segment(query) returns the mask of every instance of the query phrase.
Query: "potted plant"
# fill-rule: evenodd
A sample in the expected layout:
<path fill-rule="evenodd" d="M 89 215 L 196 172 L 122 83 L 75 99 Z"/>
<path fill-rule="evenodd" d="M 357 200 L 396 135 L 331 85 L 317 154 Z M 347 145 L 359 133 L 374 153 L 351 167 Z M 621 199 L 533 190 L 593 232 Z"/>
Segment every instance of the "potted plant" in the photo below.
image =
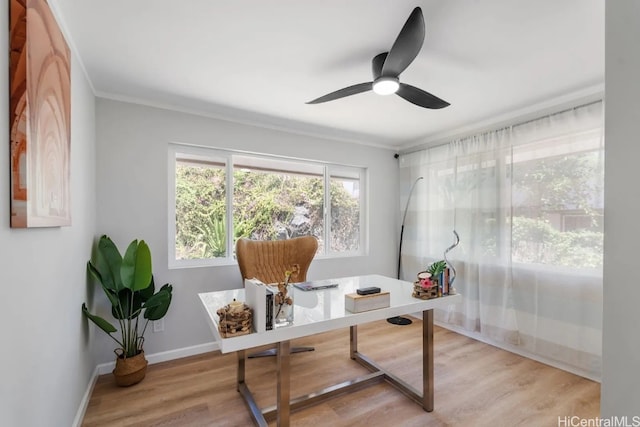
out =
<path fill-rule="evenodd" d="M 114 335 L 118 330 L 113 324 L 101 317 L 91 314 L 83 302 L 82 313 L 119 344 L 119 348 L 115 349 L 116 357 L 116 367 L 113 372 L 117 384 L 123 386 L 133 385 L 144 378 L 147 365 L 143 350 L 144 336 L 149 321 L 159 320 L 166 314 L 172 299 L 172 285 L 166 284 L 156 292 L 152 273 L 151 255 L 148 245 L 142 240 L 132 240 L 123 258 L 116 246 L 108 236 L 104 235 L 99 240 L 97 250 L 92 260 L 88 261 L 87 268 L 90 273 L 100 284 L 112 307 L 112 315 L 119 323 L 119 335 Z"/>
<path fill-rule="evenodd" d="M 428 266 L 426 271 L 431 274 L 432 280 L 434 280 L 438 281 L 440 276 L 444 271 L 447 266 L 446 262 L 444 260 L 440 260 L 432 263 Z"/>

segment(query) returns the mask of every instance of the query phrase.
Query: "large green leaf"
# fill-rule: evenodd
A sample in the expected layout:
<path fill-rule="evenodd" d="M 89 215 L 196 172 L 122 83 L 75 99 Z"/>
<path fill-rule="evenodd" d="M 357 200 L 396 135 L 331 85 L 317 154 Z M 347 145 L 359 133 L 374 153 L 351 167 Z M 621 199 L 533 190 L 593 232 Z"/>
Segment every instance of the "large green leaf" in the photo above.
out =
<path fill-rule="evenodd" d="M 117 329 L 110 323 L 106 320 L 98 316 L 90 314 L 85 304 L 83 303 L 82 307 L 82 311 L 85 316 L 93 322 L 104 331 L 109 334 L 117 331 Z"/>
<path fill-rule="evenodd" d="M 117 306 L 118 302 L 118 295 L 116 291 L 110 289 L 103 285 L 102 286 L 103 290 L 105 294 L 109 300 L 112 306 Z"/>
<path fill-rule="evenodd" d="M 166 284 L 145 303 L 145 307 L 144 318 L 154 321 L 160 319 L 166 315 L 172 298 L 172 285 Z"/>
<path fill-rule="evenodd" d="M 440 274 L 444 271 L 446 267 L 446 263 L 444 260 L 440 260 L 432 263 L 428 266 L 426 271 L 435 277 L 436 276 Z"/>
<path fill-rule="evenodd" d="M 153 275 L 152 275 L 150 284 L 147 288 L 143 289 L 138 292 L 141 297 L 143 302 L 147 301 L 155 292 L 155 285 Z"/>
<path fill-rule="evenodd" d="M 104 235 L 100 239 L 98 245 L 98 250 L 95 255 L 95 259 L 90 263 L 95 272 L 91 270 L 95 277 L 99 279 L 103 285 L 110 289 L 117 291 L 123 288 L 120 273 L 122 261 L 122 256 L 115 245 L 108 236 Z"/>
<path fill-rule="evenodd" d="M 113 304 L 112 309 L 112 314 L 115 318 L 120 320 L 135 319 L 140 313 L 143 302 L 141 297 L 138 292 L 133 292 L 129 289 L 125 288 L 118 293 L 118 297 L 119 303 Z M 122 307 L 122 314 L 119 313 L 118 307 Z M 132 292 L 133 294 L 133 305 L 132 302 Z"/>
<path fill-rule="evenodd" d="M 100 273 L 97 269 L 91 262 L 92 261 L 88 261 L 87 264 L 87 269 L 94 278 L 97 281 L 103 285 L 103 287 L 106 286 L 105 281 L 104 282 L 102 276 Z"/>
<path fill-rule="evenodd" d="M 130 244 L 125 253 L 122 263 L 120 273 L 124 287 L 135 291 L 139 291 L 148 287 L 151 282 L 152 273 L 151 254 L 148 246 L 142 239 L 139 243 L 136 239 Z"/>

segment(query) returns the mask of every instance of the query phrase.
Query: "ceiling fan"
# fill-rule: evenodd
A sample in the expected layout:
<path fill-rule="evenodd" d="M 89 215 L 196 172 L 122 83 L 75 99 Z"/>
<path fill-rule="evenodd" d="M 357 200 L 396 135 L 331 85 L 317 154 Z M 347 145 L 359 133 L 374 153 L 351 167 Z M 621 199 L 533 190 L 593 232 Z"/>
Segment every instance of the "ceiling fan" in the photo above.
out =
<path fill-rule="evenodd" d="M 423 44 L 425 35 L 425 25 L 423 15 L 420 7 L 416 7 L 412 12 L 404 25 L 389 52 L 380 53 L 372 59 L 372 67 L 373 81 L 354 85 L 335 91 L 306 103 L 309 104 L 318 104 L 357 94 L 371 90 L 380 95 L 387 95 L 395 93 L 402 98 L 418 106 L 431 109 L 439 109 L 449 106 L 449 103 L 423 90 L 399 81 L 399 75 L 408 67 L 418 54 Z"/>

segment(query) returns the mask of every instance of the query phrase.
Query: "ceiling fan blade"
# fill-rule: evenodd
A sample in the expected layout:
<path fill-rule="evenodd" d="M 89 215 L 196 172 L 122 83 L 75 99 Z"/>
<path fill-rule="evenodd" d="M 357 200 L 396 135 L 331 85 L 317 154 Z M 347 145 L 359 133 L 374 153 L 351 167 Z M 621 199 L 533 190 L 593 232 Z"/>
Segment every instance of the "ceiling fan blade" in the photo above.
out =
<path fill-rule="evenodd" d="M 378 79 L 382 74 L 382 68 L 387 57 L 388 53 L 389 52 L 386 52 L 379 54 L 372 59 L 372 71 L 373 79 L 374 81 Z"/>
<path fill-rule="evenodd" d="M 416 7 L 412 12 L 403 27 L 395 41 L 384 63 L 382 70 L 382 75 L 389 77 L 398 77 L 416 57 L 420 50 L 424 41 L 425 35 L 425 25 L 423 15 L 420 7 Z"/>
<path fill-rule="evenodd" d="M 354 85 L 341 89 L 318 98 L 308 102 L 305 104 L 316 104 L 334 100 L 345 97 L 372 90 L 373 82 L 367 82 Z"/>
<path fill-rule="evenodd" d="M 396 94 L 406 100 L 414 104 L 425 108 L 434 109 L 440 109 L 449 106 L 449 103 L 427 92 L 408 84 L 400 83 L 400 86 Z"/>

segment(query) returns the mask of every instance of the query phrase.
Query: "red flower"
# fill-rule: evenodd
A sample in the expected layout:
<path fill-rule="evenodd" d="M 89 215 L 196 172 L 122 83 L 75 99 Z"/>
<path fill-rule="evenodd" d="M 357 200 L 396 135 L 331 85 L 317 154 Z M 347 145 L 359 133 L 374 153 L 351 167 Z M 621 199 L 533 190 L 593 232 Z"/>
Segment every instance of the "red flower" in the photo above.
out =
<path fill-rule="evenodd" d="M 435 286 L 435 283 L 428 278 L 424 278 L 426 279 L 420 279 L 419 281 L 419 285 L 424 289 L 429 289 L 434 286 Z"/>

